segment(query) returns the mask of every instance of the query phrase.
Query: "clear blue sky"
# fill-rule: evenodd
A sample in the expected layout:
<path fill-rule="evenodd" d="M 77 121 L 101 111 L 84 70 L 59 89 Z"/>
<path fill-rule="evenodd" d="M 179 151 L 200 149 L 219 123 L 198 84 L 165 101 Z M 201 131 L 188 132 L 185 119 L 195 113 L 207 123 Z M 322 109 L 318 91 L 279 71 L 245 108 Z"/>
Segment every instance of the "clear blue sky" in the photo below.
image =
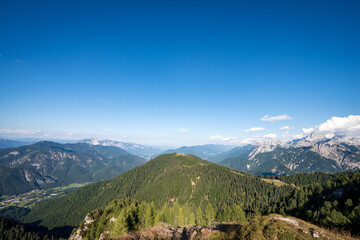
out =
<path fill-rule="evenodd" d="M 25 130 L 29 131 L 36 130 L 48 137 L 78 138 L 92 136 L 151 144 L 180 145 L 207 143 L 210 136 L 236 137 L 240 139 L 272 133 L 281 134 L 279 128 L 285 125 L 291 126 L 290 133 L 299 133 L 303 127 L 311 127 L 321 123 L 334 116 L 342 117 L 360 114 L 360 0 L 320 1 L 163 1 L 74 1 L 60 0 L 32 1 L 2 0 L 0 5 L 0 127 L 2 136 L 17 136 Z M 293 120 L 270 122 L 259 120 L 265 115 L 275 116 L 285 114 Z M 243 132 L 253 127 L 262 127 L 267 130 L 256 132 Z"/>

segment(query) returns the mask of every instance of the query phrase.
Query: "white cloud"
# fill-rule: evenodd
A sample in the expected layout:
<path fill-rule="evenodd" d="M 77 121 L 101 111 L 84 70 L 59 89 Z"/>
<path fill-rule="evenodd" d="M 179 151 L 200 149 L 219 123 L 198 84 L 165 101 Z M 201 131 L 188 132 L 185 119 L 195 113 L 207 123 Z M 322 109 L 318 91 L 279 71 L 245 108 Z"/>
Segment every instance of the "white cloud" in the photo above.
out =
<path fill-rule="evenodd" d="M 333 117 L 321 124 L 317 127 L 317 130 L 326 134 L 344 135 L 351 136 L 359 136 L 360 134 L 360 115 L 350 115 L 347 117 Z"/>
<path fill-rule="evenodd" d="M 284 126 L 279 129 L 281 130 L 288 130 L 292 128 L 293 127 L 288 126 Z"/>
<path fill-rule="evenodd" d="M 266 115 L 259 120 L 263 121 L 267 121 L 272 122 L 285 120 L 289 120 L 294 119 L 286 114 L 282 114 L 284 115 L 272 116 L 271 117 L 268 115 Z"/>
<path fill-rule="evenodd" d="M 273 133 L 269 133 L 271 134 L 264 135 L 263 138 L 276 138 L 277 136 L 277 134 Z"/>
<path fill-rule="evenodd" d="M 314 127 L 308 128 L 303 128 L 302 131 L 305 135 L 308 135 L 315 131 L 319 132 L 326 136 L 327 137 L 332 137 L 336 135 L 343 135 L 353 137 L 359 137 L 360 135 L 360 115 L 350 115 L 346 117 L 333 117 L 329 119 L 325 122 L 318 125 Z"/>
<path fill-rule="evenodd" d="M 19 63 L 24 63 L 24 61 L 20 59 L 17 59 L 16 62 Z"/>
<path fill-rule="evenodd" d="M 250 132 L 261 131 L 266 130 L 262 127 L 253 127 L 251 128 L 243 131 L 246 132 Z"/>
<path fill-rule="evenodd" d="M 241 144 L 246 144 L 244 145 L 249 144 L 253 144 L 259 139 L 255 137 L 251 138 L 248 138 L 239 140 L 238 143 Z"/>
<path fill-rule="evenodd" d="M 315 128 L 302 128 L 302 132 L 307 135 L 315 131 Z"/>
<path fill-rule="evenodd" d="M 209 137 L 209 140 L 212 141 L 229 142 L 236 142 L 234 141 L 238 138 L 234 137 L 224 137 L 220 135 L 215 135 L 217 136 L 213 136 Z"/>
<path fill-rule="evenodd" d="M 19 129 L 0 129 L 0 133 L 5 134 L 19 134 L 30 135 L 40 133 L 40 131 L 35 130 Z"/>
<path fill-rule="evenodd" d="M 181 128 L 177 129 L 177 132 L 182 133 L 188 133 L 189 131 L 189 129 Z"/>

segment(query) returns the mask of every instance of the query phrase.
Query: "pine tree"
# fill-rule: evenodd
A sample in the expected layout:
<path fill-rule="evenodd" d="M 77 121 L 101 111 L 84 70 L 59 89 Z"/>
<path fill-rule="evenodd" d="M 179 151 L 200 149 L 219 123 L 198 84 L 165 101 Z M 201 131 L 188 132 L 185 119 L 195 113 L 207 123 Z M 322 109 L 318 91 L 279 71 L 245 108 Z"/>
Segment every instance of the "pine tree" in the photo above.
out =
<path fill-rule="evenodd" d="M 185 226 L 185 218 L 184 214 L 183 209 L 182 207 L 179 207 L 177 217 L 178 226 L 183 227 Z"/>
<path fill-rule="evenodd" d="M 224 205 L 221 212 L 221 218 L 220 216 L 221 221 L 225 222 L 234 221 L 233 218 L 232 214 L 232 210 L 229 206 L 225 205 Z"/>
<path fill-rule="evenodd" d="M 245 212 L 243 210 L 239 205 L 233 204 L 232 207 L 231 206 L 234 215 L 232 216 L 234 217 L 233 221 L 235 221 L 239 223 L 245 222 L 246 220 Z"/>
<path fill-rule="evenodd" d="M 196 215 L 196 225 L 200 226 L 204 226 L 205 225 L 203 215 L 203 213 L 200 206 L 197 208 Z"/>
<path fill-rule="evenodd" d="M 190 219 L 188 218 L 190 218 L 190 214 L 191 212 L 188 204 L 184 204 L 182 208 L 183 208 L 184 218 L 184 226 L 189 226 Z"/>
<path fill-rule="evenodd" d="M 195 215 L 191 210 L 189 217 L 189 221 L 188 226 L 195 226 L 196 225 L 195 220 Z"/>
<path fill-rule="evenodd" d="M 176 201 L 172 209 L 172 214 L 173 218 L 172 225 L 174 226 L 178 226 L 179 224 L 179 217 L 178 219 L 179 207 L 180 207 L 178 203 Z"/>
<path fill-rule="evenodd" d="M 113 228 L 111 232 L 111 237 L 116 237 L 120 235 L 128 230 L 127 228 L 125 219 L 126 217 L 125 209 L 123 207 L 119 215 L 117 217 Z"/>
<path fill-rule="evenodd" d="M 215 213 L 213 208 L 211 204 L 209 202 L 208 205 L 207 205 L 205 213 L 207 226 L 211 226 L 211 225 L 213 222 L 215 218 Z"/>
<path fill-rule="evenodd" d="M 144 216 L 145 222 L 145 228 L 148 228 L 152 226 L 153 224 L 153 219 L 152 212 L 150 204 L 146 204 L 145 217 Z"/>

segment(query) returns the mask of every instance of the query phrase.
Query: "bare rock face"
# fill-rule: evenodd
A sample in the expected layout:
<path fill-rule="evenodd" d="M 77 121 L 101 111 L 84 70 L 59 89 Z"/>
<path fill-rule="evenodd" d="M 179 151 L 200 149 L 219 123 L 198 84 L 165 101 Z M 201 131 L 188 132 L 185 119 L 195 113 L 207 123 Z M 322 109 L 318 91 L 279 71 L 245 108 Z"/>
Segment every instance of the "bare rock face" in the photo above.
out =
<path fill-rule="evenodd" d="M 81 234 L 81 229 L 79 228 L 78 227 L 77 231 L 70 236 L 69 240 L 83 240 L 83 237 L 79 234 Z"/>
<path fill-rule="evenodd" d="M 283 154 L 289 154 L 288 158 L 283 160 L 282 166 L 287 168 L 289 172 L 296 172 L 298 167 L 302 164 L 305 164 L 309 166 L 316 163 L 315 160 L 322 157 L 333 161 L 332 167 L 338 171 L 355 170 L 360 169 L 360 138 L 352 138 L 341 136 L 328 136 L 316 131 L 305 137 L 289 141 L 273 140 L 269 140 L 258 143 L 256 147 L 252 150 L 248 156 L 248 160 L 246 164 L 246 169 L 250 171 L 261 168 L 262 163 L 259 159 L 261 154 L 267 153 L 270 155 L 274 152 L 273 160 L 276 160 L 282 156 L 276 156 L 275 152 L 278 149 L 283 149 Z M 318 158 L 314 157 L 312 158 L 313 162 L 302 163 L 307 160 L 300 154 L 310 151 L 317 154 Z M 279 167 L 271 169 L 265 169 L 276 174 L 283 174 L 287 172 L 278 171 Z M 307 171 L 319 171 L 319 169 L 310 169 Z M 303 168 L 300 172 L 306 171 Z"/>
<path fill-rule="evenodd" d="M 338 141 L 331 140 L 329 141 L 315 144 L 311 147 L 311 151 L 315 152 L 322 156 L 336 161 L 337 164 L 344 170 L 348 170 L 359 169 L 360 167 L 360 149 L 354 146 L 353 147 L 343 144 L 336 142 Z"/>
<path fill-rule="evenodd" d="M 89 227 L 95 220 L 91 215 L 89 212 L 85 217 L 84 222 L 84 224 L 77 229 L 75 233 L 74 233 L 70 236 L 69 240 L 83 240 L 82 233 L 87 231 L 88 229 L 89 231 Z M 102 235 L 104 234 L 103 239 L 107 239 L 106 233 L 105 231 Z"/>

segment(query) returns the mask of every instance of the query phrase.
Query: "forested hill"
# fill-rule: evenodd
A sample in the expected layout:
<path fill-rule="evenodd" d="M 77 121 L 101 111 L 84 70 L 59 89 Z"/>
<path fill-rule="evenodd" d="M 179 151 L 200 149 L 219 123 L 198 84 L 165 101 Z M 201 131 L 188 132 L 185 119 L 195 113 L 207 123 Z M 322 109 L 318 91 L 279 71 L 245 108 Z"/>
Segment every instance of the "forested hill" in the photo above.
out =
<path fill-rule="evenodd" d="M 161 207 L 164 203 L 176 202 L 180 204 L 192 204 L 203 207 L 210 203 L 216 210 L 222 206 L 236 204 L 241 205 L 245 211 L 258 212 L 268 205 L 276 202 L 293 188 L 287 185 L 281 187 L 265 182 L 262 178 L 230 169 L 201 159 L 192 155 L 178 154 L 174 153 L 162 155 L 109 181 L 104 181 L 81 188 L 60 198 L 44 202 L 34 208 L 24 219 L 27 222 L 41 221 L 42 225 L 51 228 L 65 226 L 77 226 L 87 213 L 94 209 L 104 207 L 110 202 L 115 199 L 129 197 L 141 201 L 153 202 L 157 207 Z"/>
<path fill-rule="evenodd" d="M 264 213 L 269 213 L 273 212 L 295 216 L 300 218 L 328 228 L 344 229 L 350 231 L 354 234 L 360 235 L 360 171 L 349 171 L 332 175 L 320 174 L 302 175 L 286 177 L 290 181 L 302 183 L 304 186 L 295 189 L 280 201 L 267 209 Z M 310 178 L 317 179 L 324 179 L 317 183 L 309 184 L 305 184 Z M 300 180 L 303 176 L 304 181 Z"/>

